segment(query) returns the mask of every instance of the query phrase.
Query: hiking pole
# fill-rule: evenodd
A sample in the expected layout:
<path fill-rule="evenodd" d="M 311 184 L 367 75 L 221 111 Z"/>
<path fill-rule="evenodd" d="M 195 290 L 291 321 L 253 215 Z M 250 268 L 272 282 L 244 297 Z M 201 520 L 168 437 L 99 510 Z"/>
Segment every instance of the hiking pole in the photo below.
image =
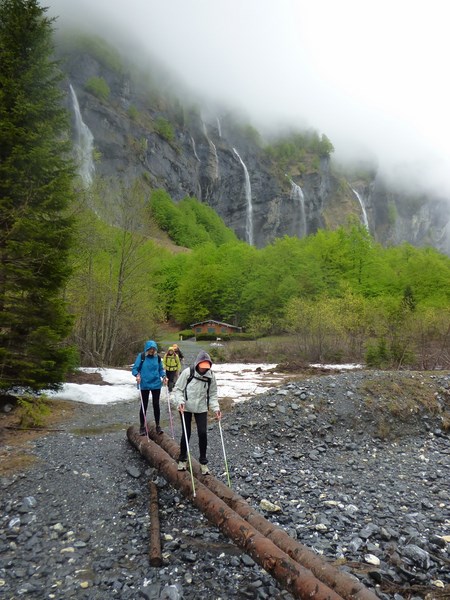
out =
<path fill-rule="evenodd" d="M 188 457 L 190 471 L 193 491 L 193 496 L 196 497 L 195 486 L 192 467 L 191 457 L 189 445 L 189 441 L 187 435 L 185 420 L 184 415 L 184 411 L 180 411 L 182 420 L 183 429 L 186 445 Z"/>
<path fill-rule="evenodd" d="M 145 429 L 146 431 L 147 439 L 149 440 L 148 426 L 147 424 L 146 413 L 144 408 L 144 404 L 140 384 L 139 382 L 138 387 L 140 395 L 141 405 L 141 409 L 143 413 Z"/>
<path fill-rule="evenodd" d="M 170 423 L 172 438 L 175 439 L 174 434 L 173 420 L 172 415 L 170 401 L 170 396 L 167 385 L 166 387 L 166 392 L 167 396 L 168 408 Z"/>
<path fill-rule="evenodd" d="M 223 452 L 224 458 L 225 467 L 227 476 L 228 483 L 228 487 L 231 488 L 231 483 L 228 466 L 224 443 L 222 430 L 221 423 L 221 419 L 218 420 L 219 426 L 220 435 L 221 439 Z"/>

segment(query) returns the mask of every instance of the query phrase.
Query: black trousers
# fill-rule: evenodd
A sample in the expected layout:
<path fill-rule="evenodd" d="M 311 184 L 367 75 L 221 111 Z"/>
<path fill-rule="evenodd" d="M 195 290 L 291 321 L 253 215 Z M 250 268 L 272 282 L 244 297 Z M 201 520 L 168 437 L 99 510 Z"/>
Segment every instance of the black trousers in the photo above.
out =
<path fill-rule="evenodd" d="M 140 418 L 140 426 L 144 428 L 145 421 L 145 417 L 147 410 L 150 391 L 152 395 L 153 412 L 156 426 L 160 425 L 160 395 L 161 391 L 160 389 L 148 390 L 141 389 L 141 395 L 142 399 L 139 416 Z M 142 411 L 144 406 L 144 412 Z"/>
<path fill-rule="evenodd" d="M 178 372 L 179 371 L 172 371 L 166 370 L 166 375 L 168 379 L 168 389 L 171 393 L 173 389 L 177 380 Z"/>
<path fill-rule="evenodd" d="M 184 421 L 185 421 L 187 437 L 189 442 L 191 434 L 191 430 L 192 416 L 194 415 L 197 427 L 199 446 L 199 454 L 200 452 L 199 460 L 200 464 L 206 465 L 208 462 L 206 457 L 207 445 L 207 412 L 201 413 L 192 413 L 184 411 Z M 180 452 L 179 461 L 187 461 L 187 446 L 184 433 L 183 422 L 182 424 L 182 435 L 180 443 Z M 179 418 L 183 419 L 183 415 L 181 413 Z"/>

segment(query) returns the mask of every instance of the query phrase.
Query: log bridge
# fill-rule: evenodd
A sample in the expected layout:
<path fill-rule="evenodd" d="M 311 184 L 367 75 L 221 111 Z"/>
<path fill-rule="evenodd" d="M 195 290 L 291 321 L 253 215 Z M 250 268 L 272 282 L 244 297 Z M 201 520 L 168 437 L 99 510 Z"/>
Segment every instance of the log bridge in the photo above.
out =
<path fill-rule="evenodd" d="M 149 437 L 139 435 L 139 427 L 132 426 L 127 431 L 128 440 L 141 454 L 170 484 L 181 492 L 216 526 L 240 548 L 265 570 L 296 598 L 304 600 L 379 600 L 378 596 L 362 584 L 355 576 L 337 569 L 323 558 L 292 538 L 281 528 L 271 523 L 255 510 L 240 496 L 211 475 L 203 476 L 198 462 L 191 456 L 193 475 L 195 479 L 195 496 L 193 491 L 190 471 L 177 471 L 178 444 L 166 434 L 157 434 L 154 427 L 149 428 Z"/>

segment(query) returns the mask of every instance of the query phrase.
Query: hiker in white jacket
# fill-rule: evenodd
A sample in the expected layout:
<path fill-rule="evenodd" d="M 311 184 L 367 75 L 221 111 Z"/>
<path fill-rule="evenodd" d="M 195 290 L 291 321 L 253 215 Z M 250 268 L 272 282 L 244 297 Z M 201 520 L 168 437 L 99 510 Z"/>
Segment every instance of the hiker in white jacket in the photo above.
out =
<path fill-rule="evenodd" d="M 211 369 L 212 361 L 208 353 L 201 351 L 195 360 L 194 367 L 188 367 L 181 372 L 174 389 L 175 395 L 174 399 L 180 414 L 181 419 L 185 421 L 186 433 L 189 443 L 191 432 L 192 415 L 194 415 L 197 427 L 201 470 L 204 475 L 209 473 L 206 454 L 207 448 L 207 424 L 208 410 L 211 409 L 215 414 L 217 419 L 221 420 L 221 413 L 217 395 L 217 385 L 215 376 Z M 187 470 L 187 447 L 183 426 L 180 444 L 180 452 L 178 464 L 178 470 Z"/>

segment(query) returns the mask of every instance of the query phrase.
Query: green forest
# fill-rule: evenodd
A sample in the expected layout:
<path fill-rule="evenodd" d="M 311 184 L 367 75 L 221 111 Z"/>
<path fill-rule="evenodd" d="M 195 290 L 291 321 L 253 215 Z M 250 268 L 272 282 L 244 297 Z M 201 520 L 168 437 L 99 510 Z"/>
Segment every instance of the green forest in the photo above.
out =
<path fill-rule="evenodd" d="M 430 248 L 417 248 L 407 245 L 385 248 L 376 243 L 363 225 L 354 219 L 334 231 L 320 231 L 303 239 L 284 237 L 259 250 L 237 239 L 212 209 L 190 196 L 177 203 L 162 189 L 150 189 L 147 181 L 139 180 L 132 185 L 99 181 L 87 192 L 77 177 L 71 156 L 69 118 L 64 109 L 59 67 L 52 57 L 52 21 L 35 0 L 0 0 L 0 50 L 2 57 L 0 96 L 0 377 L 2 391 L 20 387 L 35 391 L 59 385 L 74 366 L 117 366 L 127 364 L 148 338 L 158 339 L 162 328 L 169 324 L 174 331 L 185 332 L 191 323 L 211 318 L 244 327 L 244 339 L 230 342 L 222 358 L 246 356 L 280 361 L 293 356 L 298 361 L 363 361 L 369 366 L 387 368 L 448 368 L 450 323 L 450 258 Z M 330 140 L 308 135 L 287 140 L 266 150 L 281 166 L 301 158 L 310 146 L 318 156 L 332 152 Z"/>
<path fill-rule="evenodd" d="M 191 323 L 211 318 L 244 327 L 248 339 L 286 336 L 287 347 L 305 361 L 365 361 L 369 366 L 388 367 L 416 366 L 433 369 L 445 362 L 448 350 L 450 258 L 430 248 L 415 248 L 407 244 L 385 249 L 374 241 L 364 226 L 354 221 L 334 231 L 320 231 L 303 239 L 285 237 L 260 250 L 240 241 L 222 224 L 213 210 L 190 198 L 176 205 L 163 190 L 154 191 L 141 205 L 142 216 L 139 220 L 146 223 L 149 230 L 156 224 L 178 243 L 182 240 L 188 250 L 174 253 L 157 245 L 145 231 L 139 235 L 120 229 L 107 231 L 103 222 L 86 218 L 92 228 L 88 235 L 79 227 L 84 240 L 83 253 L 75 252 L 80 264 L 69 284 L 72 309 L 77 316 L 75 329 L 78 346 L 83 341 L 83 360 L 97 364 L 99 357 L 88 338 L 91 331 L 102 331 L 109 314 L 120 332 L 105 345 L 109 348 L 108 364 L 116 364 L 126 359 L 130 345 L 141 341 L 143 329 L 156 335 L 160 323 L 169 322 L 186 331 Z M 83 311 L 98 322 L 87 326 Z M 86 298 L 85 290 L 95 290 L 96 300 Z"/>

